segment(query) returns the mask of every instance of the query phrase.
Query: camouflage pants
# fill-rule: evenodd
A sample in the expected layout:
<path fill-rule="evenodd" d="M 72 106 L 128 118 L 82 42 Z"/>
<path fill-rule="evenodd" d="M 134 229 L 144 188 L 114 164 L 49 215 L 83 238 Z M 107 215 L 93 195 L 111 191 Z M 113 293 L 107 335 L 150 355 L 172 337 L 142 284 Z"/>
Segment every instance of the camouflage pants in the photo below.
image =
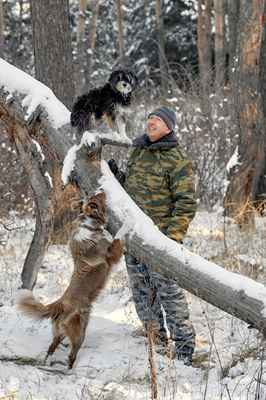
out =
<path fill-rule="evenodd" d="M 157 273 L 152 271 L 147 265 L 140 263 L 131 255 L 126 255 L 126 263 L 136 311 L 144 326 L 147 327 L 147 322 L 152 322 L 162 339 L 166 337 L 166 332 L 162 307 L 164 310 L 167 327 L 171 338 L 175 343 L 177 349 L 193 352 L 195 345 L 195 334 L 193 326 L 189 318 L 189 314 L 188 305 L 183 290 L 172 280 L 165 278 Z"/>

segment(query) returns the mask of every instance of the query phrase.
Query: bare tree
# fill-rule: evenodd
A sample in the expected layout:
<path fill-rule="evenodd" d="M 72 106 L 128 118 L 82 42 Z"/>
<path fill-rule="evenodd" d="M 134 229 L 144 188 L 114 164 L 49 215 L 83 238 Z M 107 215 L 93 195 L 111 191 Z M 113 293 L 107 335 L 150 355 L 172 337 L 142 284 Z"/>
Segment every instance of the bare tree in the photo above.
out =
<path fill-rule="evenodd" d="M 23 10 L 24 0 L 19 0 L 19 44 L 23 43 L 22 42 L 23 34 Z"/>
<path fill-rule="evenodd" d="M 198 10 L 197 33 L 197 44 L 199 63 L 200 77 L 202 106 L 204 110 L 208 112 L 206 99 L 208 99 L 209 92 L 212 85 L 212 48 L 213 50 L 212 41 L 212 25 L 211 21 L 212 5 L 212 0 L 198 0 Z"/>
<path fill-rule="evenodd" d="M 263 114 L 261 91 L 262 82 L 265 80 L 265 76 L 261 77 L 261 73 L 263 58 L 261 55 L 266 51 L 266 46 L 265 39 L 262 43 L 263 23 L 263 15 L 266 11 L 261 7 L 265 7 L 260 0 L 242 0 L 240 3 L 240 20 L 238 40 L 238 64 L 239 76 L 236 96 L 237 100 L 239 128 L 238 158 L 238 162 L 230 172 L 230 183 L 225 198 L 225 204 L 228 214 L 236 218 L 239 223 L 245 223 L 252 226 L 254 209 L 260 196 L 259 182 L 264 174 L 265 166 L 265 130 Z"/>
<path fill-rule="evenodd" d="M 147 15 L 148 1 L 149 0 L 143 0 L 143 14 L 145 18 Z"/>
<path fill-rule="evenodd" d="M 125 50 L 124 45 L 123 26 L 123 17 L 122 0 L 116 0 L 117 16 L 118 28 L 118 32 L 119 52 L 119 57 L 121 66 L 125 66 Z"/>
<path fill-rule="evenodd" d="M 236 52 L 237 42 L 238 30 L 239 14 L 239 10 L 240 4 L 239 0 L 227 0 L 228 2 L 228 52 L 229 60 L 228 64 L 229 78 L 230 83 L 232 83 L 235 74 L 234 74 L 236 59 Z"/>
<path fill-rule="evenodd" d="M 161 81 L 161 86 L 162 94 L 165 96 L 167 93 L 167 69 L 165 51 L 165 41 L 164 34 L 165 36 L 164 27 L 162 12 L 162 0 L 156 0 L 156 16 L 157 34 L 158 48 L 159 62 Z"/>
<path fill-rule="evenodd" d="M 79 0 L 79 9 L 77 25 L 77 67 L 78 71 L 77 78 L 77 86 L 76 91 L 78 96 L 82 93 L 85 83 L 85 75 L 87 58 L 86 55 L 86 41 L 85 36 L 86 16 L 86 12 L 87 0 Z"/>
<path fill-rule="evenodd" d="M 4 1 L 0 0 L 0 56 L 3 50 L 4 42 L 4 15 L 3 2 Z"/>
<path fill-rule="evenodd" d="M 220 90 L 223 89 L 225 80 L 225 4 L 226 0 L 214 0 L 215 27 L 215 82 L 216 90 Z"/>
<path fill-rule="evenodd" d="M 87 64 L 86 83 L 86 87 L 88 88 L 92 86 L 91 83 L 90 78 L 93 66 L 93 62 L 95 49 L 96 45 L 97 29 L 97 22 L 99 13 L 100 1 L 101 0 L 95 0 L 90 2 L 90 6 L 92 10 L 92 17 L 90 22 L 89 33 L 89 48 L 87 54 Z"/>
<path fill-rule="evenodd" d="M 259 79 L 259 83 L 261 95 L 262 111 L 263 115 L 264 139 L 264 167 L 261 172 L 260 179 L 259 177 L 257 192 L 256 197 L 258 209 L 260 212 L 264 213 L 265 208 L 266 196 L 266 142 L 265 137 L 266 115 L 266 78 L 265 80 L 266 72 L 266 26 L 265 22 L 266 18 L 266 6 L 265 4 L 263 12 L 261 15 L 260 22 L 262 26 L 262 39 L 260 55 L 260 64 Z"/>
<path fill-rule="evenodd" d="M 86 11 L 87 0 L 79 0 L 79 11 L 78 15 L 77 32 L 77 38 L 78 42 L 84 40 L 85 33 L 85 29 Z"/>
<path fill-rule="evenodd" d="M 73 102 L 74 94 L 73 65 L 72 60 L 71 39 L 69 23 L 69 5 L 68 0 L 31 0 L 31 10 L 33 33 L 33 41 L 35 64 L 35 70 L 36 78 L 52 89 L 56 95 L 66 106 L 71 107 Z"/>

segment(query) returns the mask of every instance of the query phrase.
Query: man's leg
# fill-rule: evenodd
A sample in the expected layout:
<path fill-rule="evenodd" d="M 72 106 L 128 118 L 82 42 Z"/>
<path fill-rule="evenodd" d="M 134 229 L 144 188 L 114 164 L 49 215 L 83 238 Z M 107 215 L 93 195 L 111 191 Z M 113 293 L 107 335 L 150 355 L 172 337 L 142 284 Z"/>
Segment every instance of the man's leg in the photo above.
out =
<path fill-rule="evenodd" d="M 161 310 L 161 305 L 157 293 L 157 289 L 154 285 L 149 269 L 145 264 L 139 263 L 134 256 L 126 255 L 126 262 L 128 274 L 134 302 L 137 314 L 142 323 L 145 328 L 147 328 L 149 322 L 152 322 L 154 329 L 159 333 L 163 328 L 163 316 Z"/>
<path fill-rule="evenodd" d="M 189 318 L 189 314 L 188 305 L 185 296 L 184 291 L 177 285 L 175 281 L 164 278 L 160 274 L 152 272 L 152 278 L 158 290 L 158 297 L 164 309 L 166 316 L 166 322 L 171 338 L 175 343 L 177 357 L 182 358 L 186 358 L 187 355 L 189 360 L 191 358 L 195 347 L 195 333 L 193 325 Z"/>
<path fill-rule="evenodd" d="M 151 272 L 149 267 L 144 264 L 138 262 L 134 257 L 127 255 L 126 260 L 130 283 L 132 290 L 136 311 L 145 328 L 147 328 L 147 324 L 152 321 L 157 332 L 163 343 L 166 338 L 165 321 L 171 337 L 175 344 L 177 358 L 184 359 L 185 364 L 191 364 L 192 356 L 195 345 L 195 335 L 194 328 L 189 318 L 189 312 L 187 302 L 183 291 L 174 281 L 167 279 L 156 273 Z M 164 318 L 161 306 L 163 306 L 165 314 L 165 320 Z"/>

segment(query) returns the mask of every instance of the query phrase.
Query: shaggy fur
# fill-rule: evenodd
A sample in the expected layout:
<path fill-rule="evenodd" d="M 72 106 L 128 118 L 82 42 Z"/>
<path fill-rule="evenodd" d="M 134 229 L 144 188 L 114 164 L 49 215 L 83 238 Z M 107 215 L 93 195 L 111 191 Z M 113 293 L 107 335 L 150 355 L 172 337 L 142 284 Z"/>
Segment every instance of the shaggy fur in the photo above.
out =
<path fill-rule="evenodd" d="M 37 319 L 51 318 L 53 327 L 53 340 L 48 349 L 46 358 L 54 353 L 59 344 L 65 337 L 69 338 L 71 345 L 71 350 L 68 360 L 68 367 L 71 369 L 76 358 L 78 352 L 84 340 L 86 329 L 88 323 L 92 305 L 100 292 L 104 287 L 113 265 L 119 261 L 123 252 L 121 240 L 117 239 L 113 240 L 111 236 L 104 228 L 106 224 L 106 213 L 105 194 L 102 192 L 91 197 L 82 207 L 82 212 L 78 226 L 73 232 L 70 242 L 70 247 L 74 263 L 74 270 L 68 287 L 62 296 L 57 300 L 51 304 L 45 305 L 35 299 L 31 292 L 22 295 L 18 303 L 19 309 L 25 314 L 32 318 Z"/>
<path fill-rule="evenodd" d="M 122 108 L 130 106 L 132 94 L 137 85 L 137 77 L 131 71 L 123 70 L 118 70 L 113 72 L 112 72 L 107 83 L 103 87 L 96 88 L 85 94 L 77 98 L 76 102 L 74 103 L 71 115 L 71 122 L 72 126 L 77 127 L 79 132 L 81 133 L 88 129 L 92 129 L 92 116 L 94 116 L 95 120 L 99 120 L 105 118 L 110 128 L 113 128 L 120 112 L 118 105 Z M 119 126 L 116 127 L 119 131 Z"/>

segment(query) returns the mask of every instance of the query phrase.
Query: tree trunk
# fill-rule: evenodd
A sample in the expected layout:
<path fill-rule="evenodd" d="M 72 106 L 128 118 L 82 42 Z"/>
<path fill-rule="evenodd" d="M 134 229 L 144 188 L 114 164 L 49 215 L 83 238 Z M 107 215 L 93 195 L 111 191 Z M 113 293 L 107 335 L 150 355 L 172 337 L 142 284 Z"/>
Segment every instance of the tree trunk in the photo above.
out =
<path fill-rule="evenodd" d="M 69 23 L 69 5 L 68 0 L 31 0 L 31 10 L 33 34 L 33 41 L 35 64 L 35 70 L 36 78 L 52 89 L 55 94 L 69 109 L 73 105 L 74 93 L 73 66 L 72 60 L 71 37 Z"/>
<path fill-rule="evenodd" d="M 239 20 L 240 4 L 240 0 L 228 0 L 228 42 L 227 46 L 228 52 L 228 76 L 227 74 L 228 82 L 228 98 L 230 110 L 231 119 L 236 131 L 240 136 L 239 120 L 238 116 L 239 108 L 239 102 L 238 95 L 239 90 L 238 86 L 239 78 L 239 50 L 238 42 L 240 26 Z"/>
<path fill-rule="evenodd" d="M 27 132 L 27 128 L 17 124 L 15 128 L 17 134 L 13 136 L 17 150 L 30 181 L 33 190 L 36 209 L 36 224 L 34 236 L 24 264 L 22 275 L 23 288 L 32 289 L 36 282 L 38 270 L 41 266 L 43 259 L 43 255 L 47 248 L 49 241 L 50 233 L 52 229 L 52 214 L 53 216 L 50 194 L 51 189 L 47 180 L 40 169 L 36 147 L 33 143 Z M 29 156 L 29 154 L 34 154 L 34 157 Z M 32 265 L 36 267 L 32 270 Z"/>
<path fill-rule="evenodd" d="M 225 78 L 225 0 L 214 0 L 215 24 L 215 81 L 216 91 L 220 92 L 224 88 Z"/>
<path fill-rule="evenodd" d="M 23 35 L 23 6 L 24 0 L 19 0 L 19 37 L 18 42 L 19 40 L 19 45 L 23 44 L 22 43 Z"/>
<path fill-rule="evenodd" d="M 257 189 L 256 198 L 255 197 L 256 202 L 256 206 L 258 210 L 262 215 L 265 213 L 266 203 L 266 142 L 265 137 L 266 115 L 266 78 L 265 80 L 266 74 L 266 23 L 265 25 L 266 17 L 266 4 L 264 0 L 264 8 L 263 12 L 261 16 L 262 34 L 262 39 L 260 55 L 260 60 L 259 83 L 261 98 L 262 109 L 263 119 L 263 126 L 262 133 L 264 137 L 264 156 L 263 154 L 264 162 L 264 166 L 260 175 Z"/>
<path fill-rule="evenodd" d="M 239 24 L 238 25 L 239 19 L 239 9 L 240 5 L 239 0 L 228 0 L 228 54 L 229 58 L 228 65 L 228 71 L 229 83 L 232 84 L 235 75 L 236 57 L 237 40 Z"/>
<path fill-rule="evenodd" d="M 79 0 L 79 10 L 77 26 L 77 41 L 80 42 L 84 40 L 85 32 L 86 10 L 87 0 Z"/>
<path fill-rule="evenodd" d="M 83 92 L 85 84 L 85 72 L 87 68 L 86 63 L 87 60 L 86 53 L 85 28 L 86 24 L 86 10 L 87 0 L 79 0 L 79 10 L 77 26 L 77 66 L 78 70 L 77 79 L 77 83 L 76 94 L 80 96 Z"/>
<path fill-rule="evenodd" d="M 3 53 L 4 41 L 4 13 L 3 2 L 4 1 L 0 0 L 0 57 Z"/>
<path fill-rule="evenodd" d="M 159 64 L 161 80 L 161 89 L 163 97 L 167 96 L 167 78 L 168 80 L 167 71 L 167 66 L 165 52 L 164 26 L 162 12 L 162 5 L 161 0 L 156 0 L 156 14 L 157 36 L 158 46 Z"/>
<path fill-rule="evenodd" d="M 148 0 L 143 0 L 143 13 L 145 19 L 147 16 L 148 2 Z"/>
<path fill-rule="evenodd" d="M 246 277 L 231 273 L 206 260 L 190 252 L 184 247 L 165 237 L 139 209 L 139 219 L 136 225 L 135 218 L 127 220 L 128 227 L 124 229 L 125 244 L 128 252 L 164 276 L 177 281 L 180 286 L 225 311 L 239 318 L 266 333 L 266 287 Z M 25 122 L 24 111 L 21 105 L 22 101 L 13 93 L 12 103 L 8 93 L 3 92 L 0 87 L 0 116 L 14 140 L 17 146 L 18 153 L 35 189 L 38 199 L 43 196 L 42 190 L 45 185 L 49 190 L 44 194 L 49 200 L 43 203 L 43 209 L 49 214 L 50 209 L 54 218 L 62 204 L 66 209 L 71 208 L 71 203 L 63 201 L 61 195 L 69 185 L 62 189 L 61 174 L 62 162 L 71 144 L 70 137 L 70 128 L 68 124 L 56 129 L 51 123 L 46 111 L 40 106 L 32 116 Z M 75 170 L 79 179 L 81 191 L 90 195 L 101 186 L 107 193 L 110 201 L 108 210 L 110 231 L 114 234 L 125 221 L 125 216 L 136 210 L 131 211 L 130 200 L 124 190 L 116 182 L 116 194 L 110 192 L 110 179 L 114 179 L 106 165 L 100 162 L 101 149 L 100 138 L 95 137 L 95 147 L 80 145 L 76 154 Z M 50 219 L 49 215 L 40 215 L 38 222 L 48 221 L 42 236 L 34 236 L 40 242 L 33 241 L 31 247 L 42 250 L 37 261 L 31 265 L 30 276 L 27 276 L 27 284 L 23 287 L 30 287 L 30 283 L 34 284 L 38 270 L 36 264 L 40 263 L 40 259 L 48 243 L 47 234 L 51 229 Z M 36 141 L 45 154 L 45 163 L 38 157 L 39 153 Z M 48 173 L 54 186 L 51 186 L 49 179 L 45 182 Z M 3 75 L 0 86 L 5 85 Z M 28 89 L 27 94 L 31 91 L 32 80 Z M 38 178 L 40 172 L 43 178 Z M 18 70 L 14 69 L 15 76 Z"/>
<path fill-rule="evenodd" d="M 92 87 L 91 81 L 90 79 L 93 68 L 93 62 L 95 49 L 96 45 L 97 29 L 97 18 L 98 20 L 100 2 L 101 1 L 97 0 L 91 4 L 92 10 L 93 11 L 92 18 L 90 23 L 89 42 L 89 50 L 87 53 L 87 66 L 86 83 L 86 87 L 87 89 Z"/>
<path fill-rule="evenodd" d="M 200 76 L 201 96 L 202 108 L 205 112 L 205 114 L 209 115 L 209 96 L 212 86 L 212 46 L 212 39 L 211 35 L 212 29 L 211 19 L 212 5 L 212 0 L 205 0 L 205 2 L 202 0 L 198 0 L 198 9 L 197 32 L 197 44 L 199 64 Z"/>
<path fill-rule="evenodd" d="M 238 40 L 239 70 L 238 95 L 238 115 L 240 130 L 240 134 L 238 148 L 238 163 L 230 172 L 230 183 L 225 198 L 225 207 L 229 215 L 233 217 L 241 224 L 253 226 L 254 209 L 257 205 L 257 200 L 259 193 L 259 183 L 265 167 L 265 132 L 261 96 L 260 70 L 261 66 L 261 51 L 265 53 L 265 47 L 261 50 L 263 26 L 262 21 L 263 12 L 261 0 L 243 0 L 240 4 L 240 28 Z M 265 80 L 265 76 L 261 79 Z"/>
<path fill-rule="evenodd" d="M 118 33 L 119 53 L 119 61 L 120 59 L 119 65 L 120 63 L 122 67 L 125 67 L 125 51 L 124 46 L 123 27 L 123 15 L 122 4 L 122 0 L 116 0 L 117 14 L 118 29 Z"/>

